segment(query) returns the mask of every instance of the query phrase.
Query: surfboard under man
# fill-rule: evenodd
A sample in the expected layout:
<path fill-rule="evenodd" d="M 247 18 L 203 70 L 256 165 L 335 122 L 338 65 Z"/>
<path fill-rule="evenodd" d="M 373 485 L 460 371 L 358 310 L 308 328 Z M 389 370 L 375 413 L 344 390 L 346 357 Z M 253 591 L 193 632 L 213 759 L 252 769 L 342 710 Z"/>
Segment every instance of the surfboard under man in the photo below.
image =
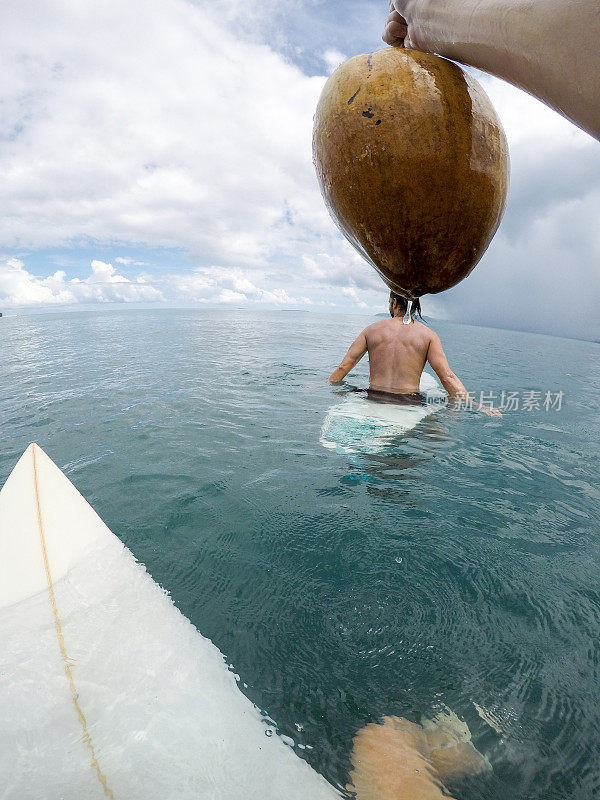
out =
<path fill-rule="evenodd" d="M 404 324 L 403 319 L 407 309 L 407 301 L 400 295 L 390 291 L 389 308 L 391 318 L 375 322 L 363 330 L 351 345 L 339 366 L 328 378 L 331 383 L 340 383 L 366 353 L 368 353 L 370 373 L 367 395 L 372 399 L 405 404 L 423 404 L 426 399 L 419 391 L 420 378 L 427 361 L 450 397 L 489 416 L 502 417 L 500 409 L 475 403 L 463 384 L 450 367 L 438 335 L 427 326 L 415 320 L 415 312 L 420 315 L 420 304 L 417 300 L 412 306 L 410 324 Z"/>

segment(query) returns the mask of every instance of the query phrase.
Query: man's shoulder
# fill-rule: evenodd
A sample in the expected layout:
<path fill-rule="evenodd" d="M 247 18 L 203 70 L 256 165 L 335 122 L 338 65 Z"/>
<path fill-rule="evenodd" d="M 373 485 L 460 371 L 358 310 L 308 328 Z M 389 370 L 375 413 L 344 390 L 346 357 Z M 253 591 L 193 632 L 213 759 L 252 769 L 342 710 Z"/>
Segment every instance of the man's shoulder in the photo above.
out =
<path fill-rule="evenodd" d="M 364 329 L 364 333 L 367 334 L 370 332 L 374 332 L 388 326 L 388 325 L 392 318 L 388 319 L 384 319 L 378 320 L 374 322 L 369 325 Z"/>
<path fill-rule="evenodd" d="M 418 326 L 419 332 L 423 333 L 423 335 L 430 337 L 437 337 L 437 333 L 428 325 L 419 321 L 415 320 L 415 324 Z"/>
<path fill-rule="evenodd" d="M 436 341 L 440 341 L 440 338 L 436 331 L 424 324 L 420 323 L 424 330 L 424 334 L 427 338 L 428 342 Z"/>

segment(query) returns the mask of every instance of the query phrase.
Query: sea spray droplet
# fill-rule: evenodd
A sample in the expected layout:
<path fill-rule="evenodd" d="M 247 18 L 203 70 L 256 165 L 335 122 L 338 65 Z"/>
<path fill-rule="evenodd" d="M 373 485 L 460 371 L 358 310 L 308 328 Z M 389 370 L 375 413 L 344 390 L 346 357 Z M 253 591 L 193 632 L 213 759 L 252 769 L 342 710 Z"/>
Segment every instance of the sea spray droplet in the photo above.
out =
<path fill-rule="evenodd" d="M 411 315 L 412 301 L 408 299 L 407 304 L 407 309 L 405 314 L 403 318 L 403 323 L 406 324 L 410 324 L 411 320 Z"/>

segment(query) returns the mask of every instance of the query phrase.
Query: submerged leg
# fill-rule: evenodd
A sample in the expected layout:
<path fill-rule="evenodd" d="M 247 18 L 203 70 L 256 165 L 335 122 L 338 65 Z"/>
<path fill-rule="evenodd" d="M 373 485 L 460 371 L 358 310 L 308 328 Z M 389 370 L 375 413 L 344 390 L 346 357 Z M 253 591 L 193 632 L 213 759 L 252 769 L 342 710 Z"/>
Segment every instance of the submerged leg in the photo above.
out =
<path fill-rule="evenodd" d="M 419 725 L 397 717 L 385 717 L 382 724 L 368 724 L 356 734 L 351 759 L 353 768 L 350 774 L 352 784 L 347 788 L 355 790 L 357 800 L 448 800 L 448 795 L 443 793 L 441 783 L 427 758 L 428 745 L 425 733 Z"/>
<path fill-rule="evenodd" d="M 381 724 L 368 724 L 356 734 L 351 759 L 353 767 L 350 775 L 357 800 L 449 800 L 441 781 L 491 770 L 490 762 L 471 744 L 471 735 L 467 725 L 448 709 L 447 713 L 440 713 L 432 720 L 423 719 L 421 726 L 399 717 L 385 717 Z"/>
<path fill-rule="evenodd" d="M 429 757 L 441 778 L 445 780 L 491 771 L 492 767 L 488 759 L 475 748 L 471 741 L 471 734 L 466 723 L 462 721 L 448 708 L 446 712 L 440 712 L 432 720 L 422 719 L 421 724 L 426 734 L 429 748 Z"/>

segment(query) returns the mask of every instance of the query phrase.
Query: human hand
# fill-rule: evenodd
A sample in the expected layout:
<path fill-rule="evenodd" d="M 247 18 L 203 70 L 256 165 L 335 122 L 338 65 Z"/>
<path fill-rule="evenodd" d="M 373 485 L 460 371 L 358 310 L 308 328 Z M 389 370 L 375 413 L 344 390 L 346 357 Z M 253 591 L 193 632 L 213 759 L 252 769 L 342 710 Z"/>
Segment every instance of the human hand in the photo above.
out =
<path fill-rule="evenodd" d="M 405 46 L 408 35 L 408 26 L 405 19 L 396 9 L 392 0 L 390 0 L 390 12 L 387 19 L 382 38 L 385 43 L 391 46 Z"/>
<path fill-rule="evenodd" d="M 435 4 L 432 10 L 430 0 L 390 0 L 390 10 L 382 37 L 383 41 L 390 45 L 416 49 L 426 52 L 430 51 L 431 42 L 428 41 L 428 28 L 431 21 L 431 16 L 435 11 Z"/>
<path fill-rule="evenodd" d="M 493 418 L 502 418 L 502 412 L 498 408 L 481 405 L 479 407 L 479 411 Z"/>

